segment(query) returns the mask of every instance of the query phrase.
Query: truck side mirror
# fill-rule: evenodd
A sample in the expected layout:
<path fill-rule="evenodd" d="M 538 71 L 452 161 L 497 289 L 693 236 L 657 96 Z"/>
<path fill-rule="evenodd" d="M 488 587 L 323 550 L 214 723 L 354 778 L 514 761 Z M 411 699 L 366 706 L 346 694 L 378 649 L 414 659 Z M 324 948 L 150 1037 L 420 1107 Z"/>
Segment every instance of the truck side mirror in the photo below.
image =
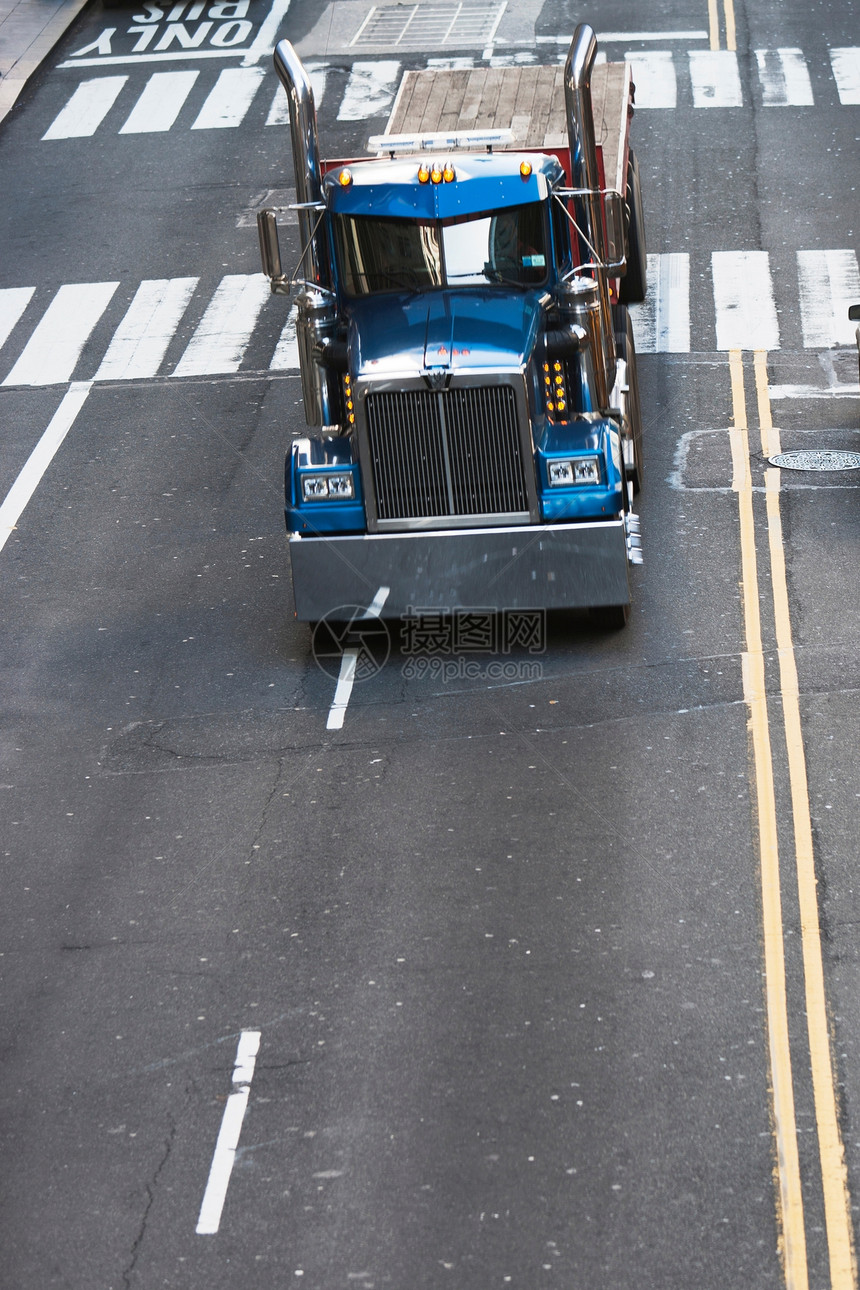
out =
<path fill-rule="evenodd" d="M 281 262 L 275 210 L 268 208 L 258 212 L 257 219 L 258 231 L 263 272 L 269 278 L 272 292 L 279 294 L 290 294 L 290 285 L 283 272 Z"/>
<path fill-rule="evenodd" d="M 856 304 L 849 307 L 848 314 L 849 320 L 854 321 L 860 321 L 860 304 Z"/>
<path fill-rule="evenodd" d="M 606 232 L 606 269 L 611 273 L 623 273 L 626 268 L 626 252 L 625 248 L 627 215 L 625 202 L 620 193 L 608 190 L 604 195 L 604 205 Z"/>

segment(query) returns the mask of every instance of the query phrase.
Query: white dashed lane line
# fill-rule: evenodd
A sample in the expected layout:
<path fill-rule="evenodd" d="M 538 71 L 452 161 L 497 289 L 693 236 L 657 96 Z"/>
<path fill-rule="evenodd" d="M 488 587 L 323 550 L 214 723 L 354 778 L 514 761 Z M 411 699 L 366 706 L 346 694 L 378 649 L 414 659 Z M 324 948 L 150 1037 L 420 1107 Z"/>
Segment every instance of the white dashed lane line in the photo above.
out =
<path fill-rule="evenodd" d="M 232 1079 L 232 1091 L 227 1099 L 196 1229 L 197 1234 L 215 1234 L 218 1230 L 250 1093 L 250 1086 L 260 1045 L 261 1031 L 243 1031 L 239 1039 Z"/>
<path fill-rule="evenodd" d="M 362 646 L 350 647 L 344 650 L 341 660 L 341 665 L 334 698 L 327 718 L 327 729 L 342 729 L 345 716 L 355 679 L 356 668 Z M 359 622 L 378 618 L 390 592 L 390 587 L 381 586 L 368 607 L 354 622 Z"/>

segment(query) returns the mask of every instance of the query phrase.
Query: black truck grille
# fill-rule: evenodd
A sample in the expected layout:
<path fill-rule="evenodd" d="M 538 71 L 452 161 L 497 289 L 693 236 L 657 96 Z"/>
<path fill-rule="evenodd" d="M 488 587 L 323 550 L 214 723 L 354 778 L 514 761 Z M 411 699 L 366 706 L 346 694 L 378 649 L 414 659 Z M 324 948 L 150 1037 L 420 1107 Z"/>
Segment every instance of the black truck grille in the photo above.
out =
<path fill-rule="evenodd" d="M 529 511 L 514 391 L 509 385 L 449 389 L 444 391 L 414 390 L 368 394 L 366 401 L 369 440 L 379 521 L 447 517 L 515 514 Z"/>

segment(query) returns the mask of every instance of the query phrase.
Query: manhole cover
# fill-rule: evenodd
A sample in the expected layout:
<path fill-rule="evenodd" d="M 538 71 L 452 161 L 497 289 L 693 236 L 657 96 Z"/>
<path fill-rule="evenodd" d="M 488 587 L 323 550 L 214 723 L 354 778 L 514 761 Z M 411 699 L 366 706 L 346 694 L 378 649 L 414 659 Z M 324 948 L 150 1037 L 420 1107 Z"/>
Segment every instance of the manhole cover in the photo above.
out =
<path fill-rule="evenodd" d="M 860 469 L 860 453 L 846 451 L 818 449 L 794 451 L 778 454 L 768 459 L 770 466 L 793 470 L 827 472 Z"/>

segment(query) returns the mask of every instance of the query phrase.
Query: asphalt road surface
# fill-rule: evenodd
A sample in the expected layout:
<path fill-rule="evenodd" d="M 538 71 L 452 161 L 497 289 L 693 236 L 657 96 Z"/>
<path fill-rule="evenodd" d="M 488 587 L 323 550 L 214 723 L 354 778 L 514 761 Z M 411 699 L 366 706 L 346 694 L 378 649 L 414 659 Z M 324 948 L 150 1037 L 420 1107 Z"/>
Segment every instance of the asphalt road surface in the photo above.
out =
<path fill-rule="evenodd" d="M 234 1287 L 656 1290 L 853 1287 L 860 1176 L 860 940 L 857 608 L 860 577 L 857 471 L 814 471 L 816 450 L 860 451 L 860 391 L 847 304 L 859 299 L 860 17 L 855 0 L 597 3 L 589 12 L 558 0 L 420 4 L 204 3 L 88 8 L 0 127 L 0 498 L 11 497 L 0 517 L 0 776 L 2 1008 L 0 1283 L 11 1290 Z M 385 123 L 402 72 L 434 58 L 504 64 L 562 59 L 577 20 L 592 22 L 609 57 L 633 60 L 638 106 L 633 128 L 646 208 L 651 295 L 636 317 L 647 469 L 640 501 L 645 556 L 627 629 L 607 635 L 579 614 L 556 615 L 525 637 L 505 618 L 458 638 L 449 622 L 395 632 L 363 665 L 346 705 L 334 710 L 338 660 L 314 657 L 308 628 L 293 621 L 282 513 L 283 452 L 305 428 L 288 298 L 270 297 L 259 267 L 254 210 L 293 199 L 285 102 L 270 62 L 274 39 L 291 38 L 314 77 L 323 152 L 354 156 Z M 779 469 L 768 458 L 803 450 L 806 470 Z"/>

